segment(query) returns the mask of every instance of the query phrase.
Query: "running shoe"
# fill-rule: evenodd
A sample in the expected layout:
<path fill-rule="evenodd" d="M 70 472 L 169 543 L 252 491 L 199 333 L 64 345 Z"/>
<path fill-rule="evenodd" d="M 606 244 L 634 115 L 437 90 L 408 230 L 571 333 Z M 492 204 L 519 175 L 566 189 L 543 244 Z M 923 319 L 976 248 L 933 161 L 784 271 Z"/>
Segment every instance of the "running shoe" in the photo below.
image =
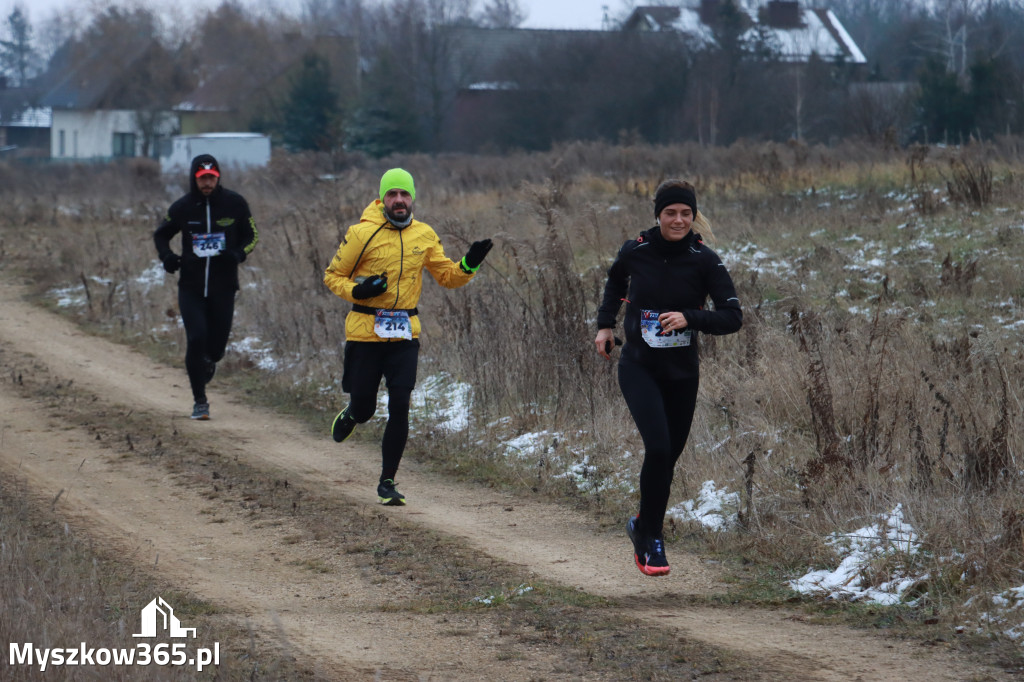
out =
<path fill-rule="evenodd" d="M 332 426 L 332 434 L 334 441 L 340 443 L 346 440 L 350 436 L 354 429 L 356 424 L 355 420 L 349 416 L 349 407 L 347 407 L 337 415 L 334 420 Z"/>
<path fill-rule="evenodd" d="M 667 575 L 670 571 L 664 549 L 664 541 L 660 538 L 648 538 L 642 534 L 639 526 L 639 517 L 633 517 L 627 523 L 627 532 L 634 547 L 634 556 L 636 564 L 639 570 L 646 575 L 653 576 Z"/>
<path fill-rule="evenodd" d="M 668 575 L 670 570 L 664 548 L 664 541 L 660 538 L 649 538 L 648 543 L 647 552 L 641 557 L 636 557 L 637 561 L 637 565 L 641 572 L 650 576 L 659 576 Z"/>
<path fill-rule="evenodd" d="M 194 420 L 209 420 L 210 416 L 209 403 L 195 403 L 191 417 Z"/>
<path fill-rule="evenodd" d="M 378 485 L 377 492 L 379 502 L 384 505 L 400 506 L 405 505 L 405 496 L 396 490 L 395 483 L 392 479 L 386 479 Z"/>

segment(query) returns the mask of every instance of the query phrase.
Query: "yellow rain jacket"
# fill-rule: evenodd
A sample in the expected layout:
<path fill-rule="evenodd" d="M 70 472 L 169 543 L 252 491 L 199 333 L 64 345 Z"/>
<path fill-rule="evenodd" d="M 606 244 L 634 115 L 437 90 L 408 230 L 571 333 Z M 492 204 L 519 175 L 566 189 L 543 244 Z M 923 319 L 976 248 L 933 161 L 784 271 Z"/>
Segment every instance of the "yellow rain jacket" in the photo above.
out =
<path fill-rule="evenodd" d="M 473 276 L 447 257 L 438 236 L 430 226 L 414 219 L 407 227 L 400 229 L 390 224 L 385 217 L 383 203 L 376 199 L 364 210 L 360 222 L 349 227 L 335 255 L 325 273 L 324 282 L 334 294 L 352 303 L 369 308 L 392 310 L 410 310 L 416 307 L 422 290 L 422 273 L 425 268 L 442 287 L 455 288 L 465 285 Z M 378 337 L 374 331 L 375 314 L 357 311 L 348 312 L 346 320 L 346 340 L 375 342 L 392 340 Z M 387 272 L 388 289 L 379 296 L 358 300 L 351 295 L 357 279 Z M 418 316 L 410 313 L 412 337 L 417 339 L 421 328 Z"/>

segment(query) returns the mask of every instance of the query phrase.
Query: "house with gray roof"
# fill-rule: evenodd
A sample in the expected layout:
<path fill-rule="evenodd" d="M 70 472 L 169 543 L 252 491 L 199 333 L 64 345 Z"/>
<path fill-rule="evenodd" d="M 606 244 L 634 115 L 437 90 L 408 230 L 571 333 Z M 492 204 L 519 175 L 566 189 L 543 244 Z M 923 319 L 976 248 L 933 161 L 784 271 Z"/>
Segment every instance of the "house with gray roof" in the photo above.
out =
<path fill-rule="evenodd" d="M 301 67 L 304 55 L 313 53 L 323 58 L 329 66 L 332 84 L 344 104 L 355 100 L 359 92 L 358 47 L 355 39 L 343 36 L 319 36 L 311 40 L 296 37 L 289 40 L 272 42 L 255 58 L 225 63 L 204 63 L 199 85 L 174 105 L 173 110 L 180 119 L 182 135 L 195 135 L 218 132 L 245 132 L 253 130 L 259 123 L 275 119 L 278 109 L 289 93 L 293 79 Z"/>
<path fill-rule="evenodd" d="M 775 48 L 778 58 L 785 62 L 805 63 L 815 57 L 831 62 L 839 62 L 851 65 L 864 65 L 868 60 L 835 14 L 829 9 L 809 6 L 797 0 L 736 0 L 735 4 L 746 29 L 742 37 L 749 39 L 763 39 Z M 637 6 L 623 24 L 623 31 L 673 31 L 685 34 L 699 45 L 713 45 L 715 40 L 713 28 L 723 4 L 723 0 L 699 0 L 696 4 L 673 6 Z"/>
<path fill-rule="evenodd" d="M 99 42 L 91 46 L 68 44 L 51 62 L 51 68 L 41 78 L 40 87 L 44 93 L 39 103 L 51 111 L 50 155 L 53 160 L 105 160 L 143 155 L 155 156 L 159 140 L 168 137 L 178 129 L 177 118 L 167 109 L 154 108 L 147 100 L 147 90 L 153 89 L 152 67 L 167 63 L 169 57 L 154 38 L 140 37 L 122 39 L 115 45 Z"/>

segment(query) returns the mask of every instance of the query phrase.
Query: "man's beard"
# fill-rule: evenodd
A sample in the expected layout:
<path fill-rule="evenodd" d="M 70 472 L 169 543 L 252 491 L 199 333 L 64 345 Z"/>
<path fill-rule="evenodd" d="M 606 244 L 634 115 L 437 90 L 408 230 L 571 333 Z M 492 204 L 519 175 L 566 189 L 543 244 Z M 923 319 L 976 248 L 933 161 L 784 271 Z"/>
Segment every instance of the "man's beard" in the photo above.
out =
<path fill-rule="evenodd" d="M 399 211 L 404 213 L 404 217 L 401 218 L 392 213 L 391 210 L 385 209 L 385 214 L 391 224 L 397 227 L 402 228 L 408 226 L 412 221 L 412 215 L 411 208 L 404 208 Z"/>

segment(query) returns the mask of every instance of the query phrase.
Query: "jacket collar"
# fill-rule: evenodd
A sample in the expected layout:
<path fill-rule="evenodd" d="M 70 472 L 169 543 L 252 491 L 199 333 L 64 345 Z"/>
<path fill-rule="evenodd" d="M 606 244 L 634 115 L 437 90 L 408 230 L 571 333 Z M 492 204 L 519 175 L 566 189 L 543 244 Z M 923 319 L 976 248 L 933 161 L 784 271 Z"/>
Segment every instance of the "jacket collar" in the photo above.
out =
<path fill-rule="evenodd" d="M 644 233 L 644 237 L 658 250 L 667 253 L 675 253 L 687 250 L 692 247 L 697 247 L 701 242 L 699 237 L 696 232 L 691 229 L 689 233 L 682 239 L 676 242 L 671 242 L 665 239 L 661 234 L 660 227 L 656 225 Z"/>

